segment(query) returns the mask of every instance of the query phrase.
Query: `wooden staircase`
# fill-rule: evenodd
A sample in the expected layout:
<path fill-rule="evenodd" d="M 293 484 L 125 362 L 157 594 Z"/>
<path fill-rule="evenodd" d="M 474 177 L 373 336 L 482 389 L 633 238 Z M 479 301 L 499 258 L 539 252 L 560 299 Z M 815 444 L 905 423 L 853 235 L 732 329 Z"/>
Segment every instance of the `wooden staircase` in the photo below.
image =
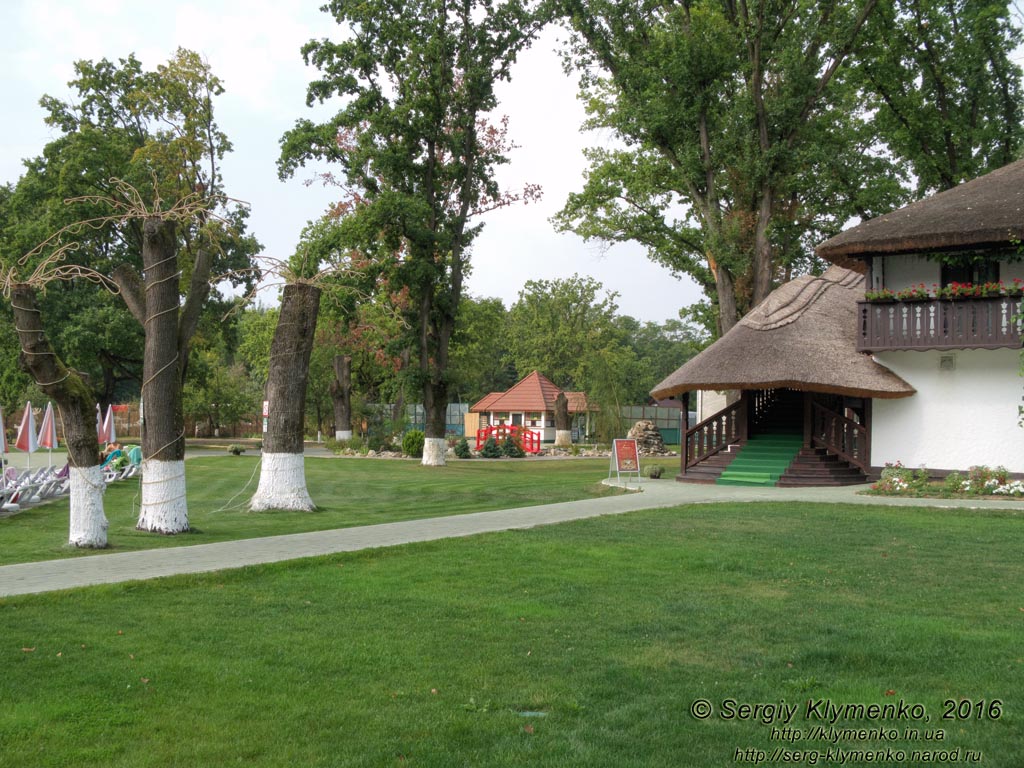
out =
<path fill-rule="evenodd" d="M 841 486 L 867 483 L 867 477 L 860 469 L 821 448 L 808 449 L 804 448 L 799 453 L 776 484 L 780 487 L 808 487 Z"/>
<path fill-rule="evenodd" d="M 823 487 L 867 483 L 867 477 L 859 468 L 823 448 L 802 448 L 800 434 L 804 416 L 802 394 L 788 390 L 776 391 L 768 407 L 761 410 L 755 423 L 750 426 L 750 439 L 742 439 L 687 468 L 686 472 L 677 477 L 678 481 L 704 484 L 771 485 L 782 487 Z M 780 463 L 778 443 L 789 445 Z M 776 455 L 759 457 L 759 453 Z"/>

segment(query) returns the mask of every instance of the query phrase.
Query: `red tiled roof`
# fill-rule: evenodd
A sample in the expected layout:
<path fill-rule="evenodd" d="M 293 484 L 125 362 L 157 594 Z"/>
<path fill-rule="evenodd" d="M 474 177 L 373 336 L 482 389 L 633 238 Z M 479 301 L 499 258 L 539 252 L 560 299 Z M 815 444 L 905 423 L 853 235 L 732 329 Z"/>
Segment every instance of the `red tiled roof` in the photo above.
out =
<path fill-rule="evenodd" d="M 534 371 L 504 393 L 492 392 L 470 407 L 470 412 L 490 412 L 494 411 L 511 412 L 545 412 L 554 410 L 554 401 L 562 390 L 537 371 Z M 569 413 L 586 411 L 588 407 L 586 394 L 581 392 L 565 392 L 568 402 Z"/>

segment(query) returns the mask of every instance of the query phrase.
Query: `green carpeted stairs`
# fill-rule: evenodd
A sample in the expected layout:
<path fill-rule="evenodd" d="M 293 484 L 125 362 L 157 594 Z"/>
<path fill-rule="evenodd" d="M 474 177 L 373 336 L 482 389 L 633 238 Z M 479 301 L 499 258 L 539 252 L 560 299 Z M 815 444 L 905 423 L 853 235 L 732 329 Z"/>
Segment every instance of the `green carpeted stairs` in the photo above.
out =
<path fill-rule="evenodd" d="M 798 434 L 781 433 L 753 435 L 739 451 L 737 456 L 716 481 L 719 485 L 748 486 L 774 486 L 801 449 L 802 445 L 802 436 Z"/>

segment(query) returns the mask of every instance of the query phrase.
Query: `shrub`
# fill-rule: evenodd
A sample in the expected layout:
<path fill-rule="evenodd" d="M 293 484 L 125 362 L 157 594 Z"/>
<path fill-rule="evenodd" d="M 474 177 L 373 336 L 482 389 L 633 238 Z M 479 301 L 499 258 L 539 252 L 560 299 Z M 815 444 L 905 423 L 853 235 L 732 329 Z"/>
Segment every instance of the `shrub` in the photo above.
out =
<path fill-rule="evenodd" d="M 237 456 L 245 452 L 245 447 L 239 444 L 232 444 L 227 447 L 227 451 L 233 455 Z"/>
<path fill-rule="evenodd" d="M 480 455 L 485 458 L 502 458 L 502 453 L 495 438 L 490 436 L 485 442 Z"/>
<path fill-rule="evenodd" d="M 964 482 L 962 475 L 958 472 L 953 471 L 943 479 L 943 490 L 949 493 L 958 493 L 962 491 Z"/>
<path fill-rule="evenodd" d="M 403 435 L 402 446 L 402 450 L 405 455 L 414 458 L 422 458 L 425 439 L 424 431 L 416 430 L 410 430 Z"/>
<path fill-rule="evenodd" d="M 645 476 L 651 479 L 658 479 L 662 477 L 664 470 L 663 466 L 657 464 L 653 464 L 647 466 L 644 472 Z"/>
<path fill-rule="evenodd" d="M 467 440 L 464 436 L 454 447 L 454 451 L 457 458 L 464 459 L 472 458 L 472 453 Z"/>
<path fill-rule="evenodd" d="M 512 437 L 512 435 L 508 435 L 502 443 L 501 452 L 503 456 L 511 458 L 524 458 L 526 453 L 519 441 Z"/>

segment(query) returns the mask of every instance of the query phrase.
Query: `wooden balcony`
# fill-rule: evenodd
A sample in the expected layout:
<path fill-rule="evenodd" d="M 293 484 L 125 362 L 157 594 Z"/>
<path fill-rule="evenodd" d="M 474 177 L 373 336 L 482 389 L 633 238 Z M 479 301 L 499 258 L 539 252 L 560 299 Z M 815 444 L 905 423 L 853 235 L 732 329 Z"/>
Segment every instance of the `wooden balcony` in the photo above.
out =
<path fill-rule="evenodd" d="M 1021 348 L 1021 333 L 1017 322 L 1021 298 L 1004 296 L 991 298 L 931 299 L 917 301 L 896 301 L 888 303 L 858 301 L 858 329 L 857 350 L 863 352 L 875 352 L 901 350 L 939 350 L 976 348 L 980 349 Z"/>

